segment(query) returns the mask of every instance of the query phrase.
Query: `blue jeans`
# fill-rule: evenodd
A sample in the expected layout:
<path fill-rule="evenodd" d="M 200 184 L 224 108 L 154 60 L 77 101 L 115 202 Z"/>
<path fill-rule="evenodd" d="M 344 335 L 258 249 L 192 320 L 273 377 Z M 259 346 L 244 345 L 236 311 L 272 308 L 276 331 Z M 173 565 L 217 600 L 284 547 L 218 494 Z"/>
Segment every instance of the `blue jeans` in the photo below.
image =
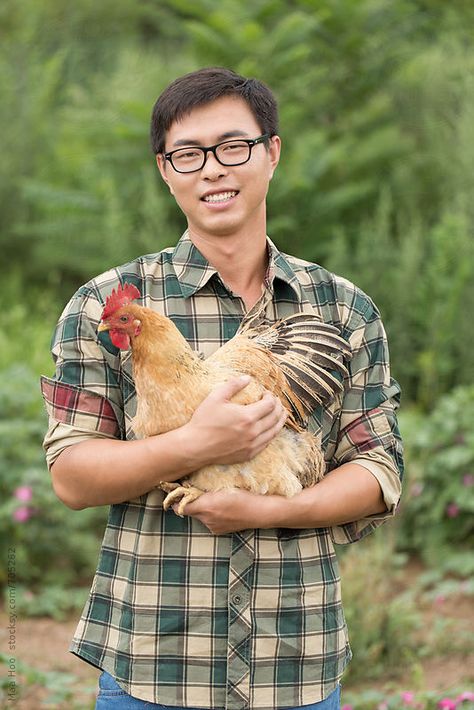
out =
<path fill-rule="evenodd" d="M 99 679 L 99 691 L 95 710 L 144 710 L 148 708 L 151 710 L 161 710 L 171 707 L 145 701 L 132 697 L 122 690 L 113 677 L 108 672 L 103 672 Z M 340 710 L 340 687 L 338 686 L 326 699 L 320 702 L 293 709 L 291 710 Z M 173 710 L 183 710 L 180 708 L 173 708 Z"/>

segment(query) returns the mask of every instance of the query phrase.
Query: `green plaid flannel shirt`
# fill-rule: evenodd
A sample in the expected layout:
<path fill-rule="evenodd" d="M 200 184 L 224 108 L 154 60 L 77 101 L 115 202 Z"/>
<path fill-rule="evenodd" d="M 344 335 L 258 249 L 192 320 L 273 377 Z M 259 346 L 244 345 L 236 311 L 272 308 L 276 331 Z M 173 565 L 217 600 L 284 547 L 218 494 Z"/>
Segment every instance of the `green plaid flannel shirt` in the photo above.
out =
<path fill-rule="evenodd" d="M 269 264 L 264 286 L 262 315 L 269 323 L 298 311 L 316 312 L 323 320 L 337 326 L 354 351 L 344 391 L 328 407 L 315 410 L 309 425 L 324 449 L 328 471 L 350 460 L 367 467 L 379 479 L 388 512 L 334 528 L 292 530 L 266 529 L 214 536 L 199 520 L 162 511 L 163 492 L 156 490 L 131 501 L 111 506 L 97 571 L 70 650 L 95 666 L 111 673 L 130 695 L 162 705 L 235 710 L 295 707 L 320 701 L 335 688 L 351 655 L 341 600 L 340 579 L 333 543 L 357 541 L 395 512 L 400 492 L 402 453 L 395 415 L 400 389 L 389 373 L 387 344 L 379 314 L 370 299 L 350 283 L 315 265 L 282 253 L 268 240 Z M 227 287 L 185 234 L 174 248 L 140 258 L 97 277 L 78 290 L 60 317 L 52 347 L 57 370 L 54 379 L 42 377 L 42 389 L 51 423 L 44 443 L 50 465 L 66 446 L 90 437 L 135 438 L 131 423 L 135 413 L 136 399 L 129 352 L 117 351 L 106 333 L 96 334 L 105 299 L 120 280 L 135 283 L 142 295 L 142 303 L 170 317 L 193 348 L 207 356 L 233 336 L 242 320 L 253 315 Z"/>

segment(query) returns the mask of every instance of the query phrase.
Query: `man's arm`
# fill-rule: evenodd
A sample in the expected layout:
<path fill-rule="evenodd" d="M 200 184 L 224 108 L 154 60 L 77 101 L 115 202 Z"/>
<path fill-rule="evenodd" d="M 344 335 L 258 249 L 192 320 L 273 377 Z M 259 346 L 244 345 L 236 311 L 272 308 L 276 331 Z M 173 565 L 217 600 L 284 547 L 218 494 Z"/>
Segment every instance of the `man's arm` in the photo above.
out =
<path fill-rule="evenodd" d="M 386 510 L 381 488 L 375 476 L 361 465 L 348 463 L 334 470 L 316 485 L 306 489 L 292 498 L 287 498 L 280 496 L 261 496 L 242 491 L 207 493 L 186 506 L 185 514 L 198 518 L 215 534 L 222 534 L 246 529 L 261 528 L 293 528 L 297 529 L 329 527 L 361 519 L 371 515 L 383 514 Z"/>
<path fill-rule="evenodd" d="M 284 425 L 286 414 L 279 400 L 268 393 L 258 402 L 245 406 L 232 403 L 231 398 L 247 384 L 250 378 L 242 377 L 228 382 L 215 389 L 198 408 L 189 422 L 184 426 L 170 432 L 140 440 L 126 441 L 111 439 L 91 439 L 66 447 L 51 467 L 53 485 L 56 495 L 70 508 L 75 509 L 117 503 L 133 499 L 150 491 L 162 481 L 173 481 L 205 465 L 215 463 L 235 463 L 251 459 L 262 450 Z"/>

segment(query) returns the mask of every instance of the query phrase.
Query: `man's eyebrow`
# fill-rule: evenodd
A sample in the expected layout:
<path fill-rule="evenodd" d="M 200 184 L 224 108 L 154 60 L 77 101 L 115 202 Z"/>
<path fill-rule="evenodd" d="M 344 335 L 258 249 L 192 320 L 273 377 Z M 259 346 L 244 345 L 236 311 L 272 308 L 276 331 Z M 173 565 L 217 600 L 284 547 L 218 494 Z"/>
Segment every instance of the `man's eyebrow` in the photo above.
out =
<path fill-rule="evenodd" d="M 217 143 L 236 137 L 246 137 L 249 135 L 244 131 L 235 129 L 221 134 L 217 138 Z M 179 139 L 173 143 L 173 147 L 186 146 L 199 146 L 203 145 L 200 140 L 191 138 L 185 138 L 183 139 Z"/>

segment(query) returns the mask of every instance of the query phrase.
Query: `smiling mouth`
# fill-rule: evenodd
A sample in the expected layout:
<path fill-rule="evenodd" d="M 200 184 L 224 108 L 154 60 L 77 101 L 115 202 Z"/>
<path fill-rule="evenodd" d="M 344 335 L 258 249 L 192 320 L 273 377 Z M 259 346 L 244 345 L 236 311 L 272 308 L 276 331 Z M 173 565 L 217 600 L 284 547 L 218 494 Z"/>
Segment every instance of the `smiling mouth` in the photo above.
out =
<path fill-rule="evenodd" d="M 202 200 L 208 203 L 222 203 L 228 201 L 233 198 L 238 194 L 238 191 L 226 191 L 218 193 L 210 194 L 203 197 Z"/>

